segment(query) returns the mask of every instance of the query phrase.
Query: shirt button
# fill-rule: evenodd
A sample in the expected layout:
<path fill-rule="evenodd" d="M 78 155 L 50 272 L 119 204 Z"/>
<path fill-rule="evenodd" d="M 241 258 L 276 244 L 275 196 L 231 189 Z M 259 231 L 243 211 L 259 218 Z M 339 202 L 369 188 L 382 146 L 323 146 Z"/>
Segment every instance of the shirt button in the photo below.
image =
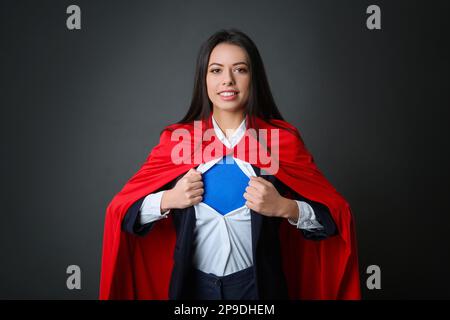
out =
<path fill-rule="evenodd" d="M 221 286 L 221 280 L 219 279 L 215 279 L 214 282 L 215 285 L 217 286 Z"/>

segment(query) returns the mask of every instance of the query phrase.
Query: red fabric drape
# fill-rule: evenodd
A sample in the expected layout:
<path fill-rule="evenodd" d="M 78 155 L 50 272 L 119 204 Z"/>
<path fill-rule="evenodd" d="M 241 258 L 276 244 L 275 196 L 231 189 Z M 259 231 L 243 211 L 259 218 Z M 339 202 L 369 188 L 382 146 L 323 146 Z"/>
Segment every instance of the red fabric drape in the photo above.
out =
<path fill-rule="evenodd" d="M 272 125 L 256 117 L 256 124 L 259 129 L 279 129 L 279 139 L 272 140 L 270 134 L 259 141 L 251 134 L 247 134 L 232 151 L 219 144 L 225 153 L 235 152 L 235 156 L 247 162 L 264 144 L 271 150 L 271 160 L 279 162 L 279 169 L 274 175 L 281 181 L 295 191 L 308 199 L 322 203 L 328 207 L 338 229 L 338 235 L 319 241 L 306 240 L 299 231 L 285 220 L 280 227 L 280 237 L 284 271 L 287 280 L 289 297 L 293 299 L 360 299 L 360 289 L 356 240 L 354 222 L 350 207 L 346 200 L 340 195 L 319 170 L 296 128 L 285 121 L 273 120 Z M 159 144 L 153 149 L 141 167 L 112 200 L 106 210 L 103 245 L 100 291 L 100 299 L 168 299 L 168 290 L 173 264 L 173 257 L 176 235 L 171 217 L 157 222 L 149 234 L 144 237 L 137 237 L 121 231 L 121 223 L 129 207 L 137 200 L 155 191 L 200 163 L 195 161 L 194 151 L 221 143 L 213 137 L 214 142 L 194 140 L 211 127 L 211 116 L 206 120 L 202 120 L 200 129 L 192 124 L 172 125 L 165 129 L 161 135 Z M 179 153 L 180 146 L 191 147 L 191 153 L 180 155 L 192 159 L 191 163 L 182 163 L 176 164 L 171 160 L 172 152 Z M 192 140 L 170 140 L 173 129 L 190 135 Z M 261 168 L 268 168 L 258 159 L 257 163 L 251 163 Z M 211 159 L 206 157 L 200 161 L 205 162 Z M 212 151 L 211 157 L 219 156 Z"/>

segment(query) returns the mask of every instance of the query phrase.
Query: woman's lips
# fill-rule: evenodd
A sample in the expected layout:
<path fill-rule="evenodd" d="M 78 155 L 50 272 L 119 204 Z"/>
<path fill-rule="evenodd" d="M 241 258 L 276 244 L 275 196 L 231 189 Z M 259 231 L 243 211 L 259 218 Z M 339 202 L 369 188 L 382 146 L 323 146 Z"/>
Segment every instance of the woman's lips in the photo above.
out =
<path fill-rule="evenodd" d="M 230 93 L 222 92 L 224 93 L 219 94 L 219 95 L 223 101 L 229 101 L 237 99 L 238 92 L 232 92 L 231 96 Z"/>

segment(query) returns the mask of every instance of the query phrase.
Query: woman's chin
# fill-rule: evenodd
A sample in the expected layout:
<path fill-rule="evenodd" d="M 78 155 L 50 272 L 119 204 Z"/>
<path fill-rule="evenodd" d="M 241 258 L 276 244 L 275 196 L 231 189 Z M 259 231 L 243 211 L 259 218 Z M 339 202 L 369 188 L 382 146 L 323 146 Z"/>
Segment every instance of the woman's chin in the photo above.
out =
<path fill-rule="evenodd" d="M 221 111 L 234 112 L 241 111 L 244 109 L 242 105 L 234 102 L 232 103 L 222 103 L 215 105 L 214 110 Z"/>

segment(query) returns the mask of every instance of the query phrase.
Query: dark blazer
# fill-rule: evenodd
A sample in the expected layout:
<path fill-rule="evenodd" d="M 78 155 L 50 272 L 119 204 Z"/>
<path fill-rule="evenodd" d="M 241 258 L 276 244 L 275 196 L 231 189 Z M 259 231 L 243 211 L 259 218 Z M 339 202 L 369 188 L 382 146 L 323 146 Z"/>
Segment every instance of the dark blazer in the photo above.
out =
<path fill-rule="evenodd" d="M 279 235 L 279 226 L 283 218 L 277 217 L 269 217 L 250 210 L 251 214 L 252 249 L 256 283 L 259 299 L 288 299 L 287 284 L 282 268 Z M 196 220 L 194 206 L 183 209 L 172 209 L 170 215 L 172 215 L 177 237 L 174 253 L 174 264 L 169 289 L 169 299 L 189 299 L 190 295 L 189 290 L 194 284 L 190 282 L 190 276 L 192 260 L 192 252 L 194 240 L 194 231 Z M 307 202 L 313 209 L 317 219 L 325 229 L 311 231 L 298 229 L 306 239 L 317 241 L 335 235 L 338 231 L 327 207 L 323 204 L 306 199 L 285 185 L 274 176 L 263 175 L 264 178 L 272 183 L 281 195 L 285 195 L 289 192 L 295 195 L 295 199 Z M 137 201 L 130 207 L 123 220 L 122 229 L 137 236 L 145 236 L 157 221 L 143 225 L 140 224 L 139 210 L 145 197 Z M 154 192 L 172 188 L 181 176 Z M 260 177 L 260 168 L 253 166 L 256 175 Z"/>

